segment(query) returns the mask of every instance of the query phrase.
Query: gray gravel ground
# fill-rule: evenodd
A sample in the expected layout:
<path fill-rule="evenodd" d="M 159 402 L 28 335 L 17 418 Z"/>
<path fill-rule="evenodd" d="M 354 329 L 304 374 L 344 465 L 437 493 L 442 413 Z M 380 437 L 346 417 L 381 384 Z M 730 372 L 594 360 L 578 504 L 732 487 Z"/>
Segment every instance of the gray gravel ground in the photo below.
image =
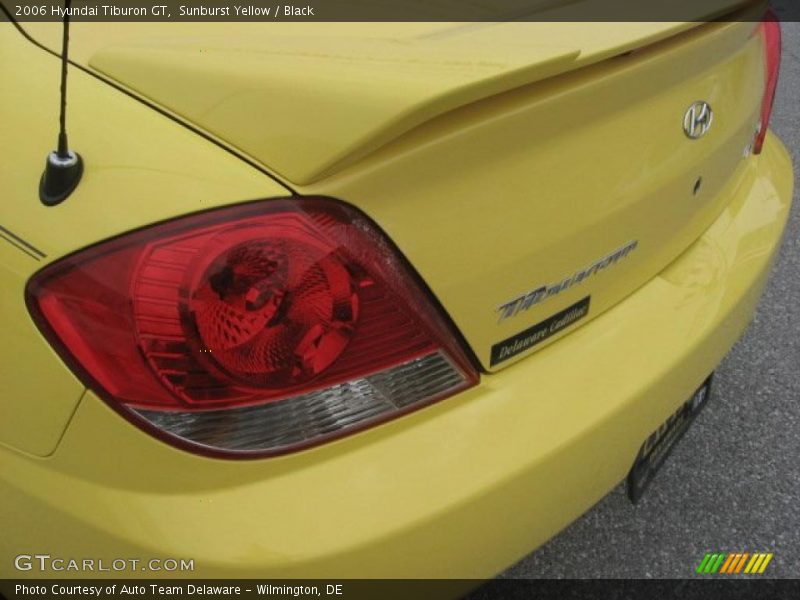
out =
<path fill-rule="evenodd" d="M 771 551 L 776 553 L 768 572 L 774 577 L 800 577 L 800 200 L 796 188 L 793 209 L 775 269 L 752 325 L 718 369 L 712 399 L 658 474 L 642 501 L 635 508 L 628 502 L 622 484 L 564 532 L 505 572 L 503 578 L 682 578 L 691 576 L 706 551 Z M 800 166 L 800 23 L 783 23 L 783 64 L 772 126 L 793 154 L 796 183 Z"/>

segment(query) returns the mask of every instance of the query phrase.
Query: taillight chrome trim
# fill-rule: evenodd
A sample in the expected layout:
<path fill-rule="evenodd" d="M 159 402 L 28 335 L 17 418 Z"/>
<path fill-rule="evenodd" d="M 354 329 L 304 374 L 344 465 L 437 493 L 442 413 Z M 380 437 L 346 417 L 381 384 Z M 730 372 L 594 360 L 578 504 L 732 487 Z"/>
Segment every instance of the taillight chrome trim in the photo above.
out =
<path fill-rule="evenodd" d="M 180 439 L 187 447 L 196 447 L 207 453 L 232 452 L 261 456 L 278 455 L 321 444 L 329 440 L 360 431 L 431 404 L 469 387 L 469 378 L 443 352 L 437 351 L 361 378 L 271 403 L 228 409 L 191 412 L 133 410 L 136 414 L 158 430 Z M 233 427 L 239 432 L 235 440 L 225 438 L 226 431 Z M 323 419 L 315 413 L 324 413 Z"/>

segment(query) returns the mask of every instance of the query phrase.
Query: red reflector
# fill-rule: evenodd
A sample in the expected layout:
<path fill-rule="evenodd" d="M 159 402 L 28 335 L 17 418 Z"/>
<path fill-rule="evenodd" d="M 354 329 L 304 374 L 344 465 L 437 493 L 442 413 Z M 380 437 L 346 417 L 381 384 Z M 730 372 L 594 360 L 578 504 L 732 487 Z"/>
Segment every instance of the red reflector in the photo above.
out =
<path fill-rule="evenodd" d="M 781 58 L 781 28 L 777 15 L 770 8 L 760 26 L 765 48 L 765 85 L 758 132 L 755 139 L 753 152 L 757 154 L 761 152 L 768 129 L 778 81 Z"/>
<path fill-rule="evenodd" d="M 140 425 L 144 417 L 150 429 L 210 450 L 276 452 L 314 443 L 398 414 L 471 386 L 479 379 L 449 323 L 442 317 L 397 251 L 371 221 L 349 206 L 326 199 L 286 199 L 240 205 L 167 222 L 94 246 L 46 268 L 28 284 L 29 305 L 37 322 L 77 373 L 110 404 Z M 275 410 L 241 411 L 276 403 Z"/>

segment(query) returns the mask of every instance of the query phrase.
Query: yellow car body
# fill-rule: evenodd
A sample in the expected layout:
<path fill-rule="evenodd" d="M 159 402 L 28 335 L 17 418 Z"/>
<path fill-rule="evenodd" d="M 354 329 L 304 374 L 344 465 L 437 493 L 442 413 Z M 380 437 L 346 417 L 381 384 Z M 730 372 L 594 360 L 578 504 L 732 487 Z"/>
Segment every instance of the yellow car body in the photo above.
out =
<path fill-rule="evenodd" d="M 559 532 L 625 477 L 643 441 L 680 406 L 714 369 L 750 321 L 781 238 L 792 198 L 792 165 L 782 142 L 769 133 L 762 154 L 749 153 L 763 92 L 763 49 L 754 22 L 700 24 L 626 24 L 620 28 L 571 24 L 589 40 L 581 50 L 554 39 L 536 46 L 513 43 L 525 23 L 473 33 L 485 41 L 504 37 L 473 64 L 444 67 L 476 42 L 439 34 L 440 25 L 411 24 L 414 39 L 456 39 L 434 47 L 441 61 L 413 79 L 409 73 L 430 48 L 412 45 L 403 62 L 380 42 L 406 32 L 397 24 L 364 40 L 344 26 L 335 42 L 341 53 L 381 55 L 384 62 L 315 57 L 318 31 L 290 31 L 294 46 L 266 84 L 252 87 L 259 60 L 276 49 L 264 47 L 232 64 L 236 46 L 223 46 L 200 74 L 191 70 L 197 46 L 213 48 L 223 38 L 206 27 L 188 42 L 157 45 L 175 31 L 160 23 L 90 37 L 87 23 L 73 27 L 74 60 L 83 68 L 70 68 L 69 124 L 71 139 L 86 160 L 85 178 L 71 197 L 58 207 L 44 207 L 35 195 L 45 155 L 56 137 L 58 59 L 43 49 L 59 40 L 53 25 L 24 24 L 36 45 L 7 22 L 0 27 L 0 48 L 6 84 L 0 96 L 1 180 L 0 301 L 3 335 L 0 353 L 0 571 L 4 577 L 88 576 L 76 570 L 18 570 L 15 557 L 43 553 L 60 558 L 191 558 L 195 570 L 169 576 L 281 578 L 445 577 L 477 579 L 492 576 Z M 370 216 L 398 246 L 443 306 L 481 365 L 481 382 L 466 391 L 370 429 L 299 452 L 250 460 L 211 458 L 173 447 L 129 424 L 74 375 L 38 330 L 24 301 L 26 283 L 41 268 L 88 245 L 189 213 L 250 200 L 284 197 L 295 194 L 341 198 Z M 634 239 L 637 250 L 592 281 L 501 321 L 496 309 L 539 283 L 555 282 Z M 492 365 L 491 347 L 589 295 L 593 296 L 589 318 L 508 361 Z M 714 107 L 719 135 L 687 141 L 681 128 L 685 108 L 701 97 Z M 268 104 L 275 85 L 290 85 L 299 68 L 312 69 L 309 96 L 285 94 Z M 303 118 L 312 118 L 318 139 L 289 140 Z M 236 81 L 258 92 L 226 105 Z M 154 576 L 166 574 L 122 569 L 90 575 Z M 315 116 L 320 97 L 335 97 L 333 112 Z M 338 78 L 323 75 L 336 59 L 345 63 Z M 252 31 L 245 28 L 232 37 L 247 49 Z M 264 111 L 264 135 L 253 133 L 256 112 Z M 352 96 L 356 81 L 369 83 Z"/>

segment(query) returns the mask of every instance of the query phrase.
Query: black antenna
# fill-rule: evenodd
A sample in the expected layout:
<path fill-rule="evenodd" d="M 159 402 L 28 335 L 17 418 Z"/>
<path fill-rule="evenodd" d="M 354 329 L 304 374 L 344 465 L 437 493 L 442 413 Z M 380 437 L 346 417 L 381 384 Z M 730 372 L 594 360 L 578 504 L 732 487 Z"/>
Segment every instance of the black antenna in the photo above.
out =
<path fill-rule="evenodd" d="M 77 186 L 83 173 L 83 162 L 79 154 L 69 149 L 66 128 L 66 112 L 67 80 L 70 8 L 71 0 L 65 0 L 65 14 L 63 20 L 62 53 L 60 93 L 60 109 L 58 142 L 56 151 L 50 152 L 47 158 L 45 170 L 40 181 L 39 192 L 41 201 L 49 207 L 58 204 L 67 198 Z"/>

